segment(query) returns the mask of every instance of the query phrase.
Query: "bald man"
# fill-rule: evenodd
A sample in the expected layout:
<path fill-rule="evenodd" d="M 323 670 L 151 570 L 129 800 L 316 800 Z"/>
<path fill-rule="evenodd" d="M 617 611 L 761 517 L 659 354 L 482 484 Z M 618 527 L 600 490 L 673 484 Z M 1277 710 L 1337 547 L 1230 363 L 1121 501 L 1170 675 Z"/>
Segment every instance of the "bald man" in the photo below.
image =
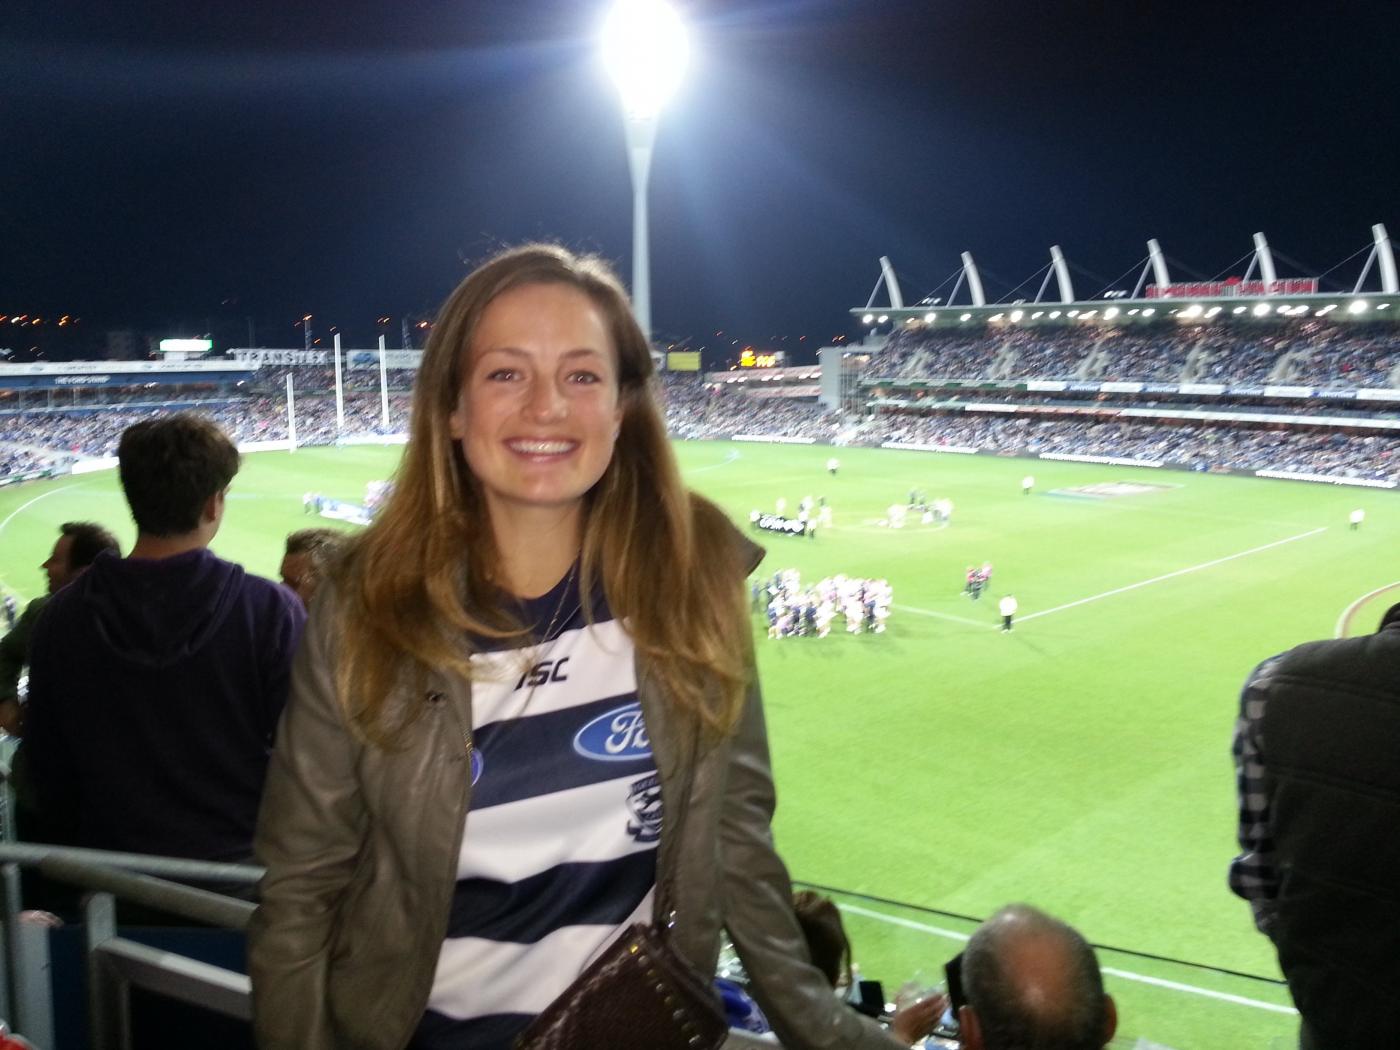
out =
<path fill-rule="evenodd" d="M 1118 1024 L 1113 999 L 1105 993 L 1095 953 L 1081 935 L 1071 927 L 1026 904 L 1006 906 L 976 930 L 963 953 L 962 981 L 966 1002 L 959 1011 L 962 1050 L 1009 1050 L 1014 1047 L 1033 1046 L 1041 1050 L 1101 1050 L 1112 1038 Z"/>

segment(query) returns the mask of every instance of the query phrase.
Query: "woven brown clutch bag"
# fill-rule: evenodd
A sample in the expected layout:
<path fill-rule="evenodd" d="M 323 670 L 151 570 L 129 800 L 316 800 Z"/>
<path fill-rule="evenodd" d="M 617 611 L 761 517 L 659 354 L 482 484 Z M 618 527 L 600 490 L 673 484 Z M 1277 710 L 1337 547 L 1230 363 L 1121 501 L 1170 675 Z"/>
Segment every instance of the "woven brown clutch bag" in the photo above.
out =
<path fill-rule="evenodd" d="M 515 1040 L 516 1050 L 715 1050 L 726 1038 L 727 1026 L 717 995 L 671 947 L 662 931 L 650 923 L 633 923 Z"/>

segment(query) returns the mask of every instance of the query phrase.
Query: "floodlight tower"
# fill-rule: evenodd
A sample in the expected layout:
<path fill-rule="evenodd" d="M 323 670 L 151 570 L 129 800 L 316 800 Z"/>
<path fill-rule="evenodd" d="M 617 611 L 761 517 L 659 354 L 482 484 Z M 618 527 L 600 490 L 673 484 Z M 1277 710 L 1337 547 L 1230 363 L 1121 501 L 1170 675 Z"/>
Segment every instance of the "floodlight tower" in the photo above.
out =
<path fill-rule="evenodd" d="M 633 252 L 632 295 L 634 315 L 647 338 L 651 337 L 648 237 L 647 190 L 651 157 L 661 108 L 677 88 L 689 52 L 685 28 L 675 10 L 664 0 L 618 0 L 605 22 L 602 41 L 603 59 L 618 88 L 622 99 L 633 197 Z"/>

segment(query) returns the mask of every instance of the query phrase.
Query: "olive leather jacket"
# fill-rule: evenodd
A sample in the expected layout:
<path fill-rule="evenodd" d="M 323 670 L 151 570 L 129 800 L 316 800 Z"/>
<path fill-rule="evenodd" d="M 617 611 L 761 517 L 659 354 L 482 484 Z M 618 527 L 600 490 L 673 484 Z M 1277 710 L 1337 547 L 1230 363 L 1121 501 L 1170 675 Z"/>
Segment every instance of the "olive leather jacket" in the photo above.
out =
<path fill-rule="evenodd" d="M 290 701 L 279 728 L 254 846 L 267 871 L 248 938 L 255 1030 L 263 1050 L 403 1050 L 425 1010 L 445 933 L 470 798 L 471 684 L 453 675 L 428 680 L 421 696 L 399 697 L 424 708 L 394 751 L 367 745 L 350 733 L 334 694 L 335 638 L 334 594 L 323 587 L 296 659 Z M 673 946 L 703 975 L 715 970 L 722 929 L 728 930 L 753 984 L 753 993 L 785 1047 L 824 1050 L 901 1047 L 892 1036 L 836 999 L 822 974 L 809 964 L 805 941 L 792 913 L 789 876 L 773 845 L 770 827 L 775 801 L 760 694 L 755 680 L 736 732 L 719 742 L 701 742 L 692 722 L 677 717 L 639 661 L 638 694 L 661 780 L 664 820 L 658 856 L 658 885 L 669 886 L 673 909 Z"/>

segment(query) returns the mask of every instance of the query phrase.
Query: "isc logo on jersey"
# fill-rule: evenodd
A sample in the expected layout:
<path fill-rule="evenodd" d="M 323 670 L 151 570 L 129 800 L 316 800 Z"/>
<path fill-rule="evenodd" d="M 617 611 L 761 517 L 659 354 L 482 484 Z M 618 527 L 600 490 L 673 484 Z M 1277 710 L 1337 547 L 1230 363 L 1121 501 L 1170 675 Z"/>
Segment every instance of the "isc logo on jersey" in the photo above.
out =
<path fill-rule="evenodd" d="M 650 757 L 651 749 L 639 702 L 634 702 L 601 715 L 591 721 L 578 731 L 573 742 L 574 750 L 583 757 L 600 761 L 628 761 Z"/>

